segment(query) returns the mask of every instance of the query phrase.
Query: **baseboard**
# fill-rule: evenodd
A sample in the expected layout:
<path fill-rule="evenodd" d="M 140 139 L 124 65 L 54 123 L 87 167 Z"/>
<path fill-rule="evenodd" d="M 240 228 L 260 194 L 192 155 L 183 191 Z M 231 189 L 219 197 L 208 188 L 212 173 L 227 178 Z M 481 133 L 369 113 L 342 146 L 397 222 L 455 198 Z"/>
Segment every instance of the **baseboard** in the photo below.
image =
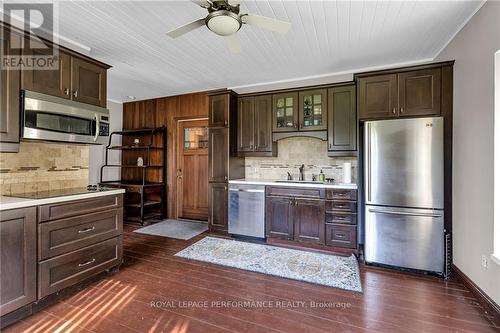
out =
<path fill-rule="evenodd" d="M 481 304 L 487 315 L 491 317 L 493 324 L 500 328 L 500 306 L 493 301 L 483 290 L 472 281 L 469 277 L 453 264 L 452 265 L 452 270 L 463 284 L 471 290 L 478 299 Z"/>

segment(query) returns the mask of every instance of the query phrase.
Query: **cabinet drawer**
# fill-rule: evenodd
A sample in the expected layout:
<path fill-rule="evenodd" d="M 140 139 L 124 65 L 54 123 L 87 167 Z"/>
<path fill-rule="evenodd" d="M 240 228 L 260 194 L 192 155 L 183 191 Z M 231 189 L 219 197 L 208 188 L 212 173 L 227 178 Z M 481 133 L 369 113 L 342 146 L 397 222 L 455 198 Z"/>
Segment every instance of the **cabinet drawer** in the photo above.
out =
<path fill-rule="evenodd" d="M 327 201 L 326 204 L 326 210 L 329 211 L 335 211 L 339 210 L 340 211 L 344 211 L 356 213 L 357 211 L 357 204 L 356 202 L 348 201 Z"/>
<path fill-rule="evenodd" d="M 326 192 L 326 197 L 327 199 L 346 200 L 351 200 L 356 201 L 357 199 L 357 191 L 355 190 L 334 189 L 333 189 L 328 189 Z"/>
<path fill-rule="evenodd" d="M 93 213 L 71 218 L 62 219 L 50 222 L 39 224 L 39 255 L 41 260 L 63 254 L 122 234 L 123 224 L 123 209 L 119 208 L 108 211 Z"/>
<path fill-rule="evenodd" d="M 357 246 L 357 226 L 351 225 L 326 224 L 326 244 L 329 245 L 335 246 L 355 249 Z"/>
<path fill-rule="evenodd" d="M 43 261 L 39 263 L 39 284 L 38 293 L 40 298 L 49 295 L 69 286 L 76 284 L 94 275 L 120 264 L 122 260 L 122 238 L 119 236 L 85 248 Z"/>
<path fill-rule="evenodd" d="M 96 197 L 97 198 L 85 199 L 51 204 L 39 206 L 39 216 L 40 222 L 81 215 L 95 211 L 112 209 L 122 207 L 123 203 L 123 195 L 119 194 L 120 195 L 112 195 Z"/>
<path fill-rule="evenodd" d="M 327 212 L 325 222 L 328 223 L 333 223 L 352 224 L 357 224 L 357 214 L 348 213 L 334 212 Z"/>
<path fill-rule="evenodd" d="M 325 198 L 325 189 L 302 188 L 284 187 L 266 186 L 266 195 L 279 196 L 294 197 L 315 198 Z"/>

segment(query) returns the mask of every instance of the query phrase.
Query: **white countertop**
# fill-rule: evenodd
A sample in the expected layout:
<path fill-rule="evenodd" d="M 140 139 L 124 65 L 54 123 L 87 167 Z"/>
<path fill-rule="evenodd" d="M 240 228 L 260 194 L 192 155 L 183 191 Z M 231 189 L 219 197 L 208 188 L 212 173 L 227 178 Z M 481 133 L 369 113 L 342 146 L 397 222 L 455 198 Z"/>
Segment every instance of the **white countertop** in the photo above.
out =
<path fill-rule="evenodd" d="M 40 199 L 32 199 L 0 196 L 0 211 L 5 210 L 28 207 L 62 202 L 83 199 L 92 198 L 110 195 L 114 195 L 118 194 L 125 193 L 125 189 L 116 189 L 99 192 L 93 192 L 78 194 L 55 197 Z"/>
<path fill-rule="evenodd" d="M 291 187 L 314 188 L 337 189 L 357 189 L 357 184 L 351 183 L 353 184 L 332 183 L 334 184 L 326 183 L 304 183 L 286 182 L 273 180 L 255 179 L 248 179 L 244 179 L 230 180 L 227 182 L 230 184 L 255 185 L 261 185 L 284 186 Z"/>

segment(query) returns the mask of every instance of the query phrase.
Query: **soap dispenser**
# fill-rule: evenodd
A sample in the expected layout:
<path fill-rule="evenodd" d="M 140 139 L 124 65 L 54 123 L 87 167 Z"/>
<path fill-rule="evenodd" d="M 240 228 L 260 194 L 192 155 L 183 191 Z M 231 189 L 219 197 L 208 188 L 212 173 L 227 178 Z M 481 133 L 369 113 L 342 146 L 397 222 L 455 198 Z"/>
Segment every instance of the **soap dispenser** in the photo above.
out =
<path fill-rule="evenodd" d="M 325 175 L 322 170 L 321 168 L 319 175 L 318 179 L 319 179 L 320 182 L 325 182 Z"/>

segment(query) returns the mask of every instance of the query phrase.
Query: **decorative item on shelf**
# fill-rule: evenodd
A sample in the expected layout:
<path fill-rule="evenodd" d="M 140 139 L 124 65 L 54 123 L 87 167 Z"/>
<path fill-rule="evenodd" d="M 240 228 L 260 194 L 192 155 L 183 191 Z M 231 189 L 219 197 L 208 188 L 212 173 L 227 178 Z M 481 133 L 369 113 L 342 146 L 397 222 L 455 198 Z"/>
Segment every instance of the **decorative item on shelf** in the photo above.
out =
<path fill-rule="evenodd" d="M 135 138 L 134 141 L 134 145 L 137 146 L 139 145 L 140 141 L 138 138 Z"/>
<path fill-rule="evenodd" d="M 137 166 L 143 166 L 144 164 L 143 158 L 142 157 L 138 157 L 137 160 Z"/>

